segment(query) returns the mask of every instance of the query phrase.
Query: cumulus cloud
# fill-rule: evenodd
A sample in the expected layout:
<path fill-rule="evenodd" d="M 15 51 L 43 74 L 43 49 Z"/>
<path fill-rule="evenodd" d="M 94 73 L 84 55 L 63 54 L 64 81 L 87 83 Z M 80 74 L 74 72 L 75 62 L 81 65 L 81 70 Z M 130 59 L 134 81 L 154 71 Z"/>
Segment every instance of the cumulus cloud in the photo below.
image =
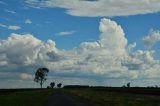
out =
<path fill-rule="evenodd" d="M 99 29 L 101 33 L 99 43 L 100 41 L 101 46 L 106 48 L 113 52 L 113 53 L 120 54 L 124 54 L 126 51 L 127 39 L 126 40 L 124 32 L 123 30 L 120 25 L 119 25 L 115 22 L 108 19 L 102 18 L 100 24 Z"/>
<path fill-rule="evenodd" d="M 75 33 L 75 31 L 62 31 L 64 32 L 60 32 L 55 35 L 63 36 L 70 35 L 71 35 Z"/>
<path fill-rule="evenodd" d="M 145 47 L 151 48 L 153 46 L 155 46 L 153 45 L 160 41 L 160 31 L 157 30 L 157 31 L 152 30 L 149 34 L 149 35 L 146 36 L 142 39 Z"/>
<path fill-rule="evenodd" d="M 26 19 L 25 22 L 27 24 L 31 24 L 33 22 L 29 19 Z"/>
<path fill-rule="evenodd" d="M 1 47 L 0 52 L 5 55 L 5 56 L 10 64 L 19 64 L 26 65 L 33 64 L 39 59 L 45 59 L 45 56 L 47 57 L 47 55 L 46 54 L 53 51 L 55 54 L 57 51 L 57 49 L 55 47 L 55 42 L 50 40 L 45 44 L 41 41 L 36 38 L 32 35 L 28 34 L 23 35 L 17 34 L 12 33 L 8 40 L 2 40 L 0 44 L 1 44 L 0 47 Z"/>
<path fill-rule="evenodd" d="M 0 27 L 6 28 L 10 30 L 17 30 L 21 29 L 21 27 L 16 25 L 7 25 L 9 26 L 2 24 L 0 24 Z"/>
<path fill-rule="evenodd" d="M 42 0 L 25 0 L 26 3 L 30 6 L 38 8 L 44 7 L 42 8 L 62 8 L 66 9 L 66 13 L 75 16 L 83 16 L 94 17 L 101 16 L 99 17 L 108 16 L 124 16 L 142 14 L 152 13 L 159 12 L 160 10 L 160 6 L 159 8 L 160 2 L 159 0 L 143 0 L 139 1 L 135 0 L 98 0 L 91 1 L 91 0 L 54 0 L 46 0 L 48 1 Z"/>
<path fill-rule="evenodd" d="M 152 50 L 147 50 L 145 51 L 141 50 L 137 50 L 128 52 L 128 48 L 132 48 L 136 46 L 136 43 L 130 44 L 127 43 L 127 39 L 125 38 L 125 34 L 121 26 L 116 23 L 116 22 L 109 19 L 103 18 L 100 22 L 99 28 L 100 32 L 99 40 L 92 42 L 82 42 L 79 47 L 68 50 L 61 50 L 56 47 L 56 43 L 52 40 L 48 40 L 47 42 L 42 41 L 30 34 L 18 34 L 12 33 L 8 39 L 4 40 L 0 40 L 0 64 L 1 72 L 7 72 L 11 73 L 14 72 L 19 73 L 18 79 L 23 80 L 29 80 L 33 78 L 32 73 L 34 73 L 37 68 L 42 67 L 46 67 L 50 69 L 50 78 L 57 77 L 66 78 L 71 79 L 78 78 L 82 80 L 86 79 L 89 80 L 96 79 L 100 79 L 104 80 L 108 78 L 111 79 L 131 79 L 129 80 L 137 79 L 146 78 L 144 79 L 151 78 L 157 78 L 160 73 L 158 70 L 160 67 L 160 61 L 154 58 L 156 51 Z M 14 79 L 11 76 L 10 79 Z"/>
<path fill-rule="evenodd" d="M 130 53 L 132 49 L 136 47 L 136 42 L 132 43 L 134 44 L 129 44 L 128 46 L 128 50 Z"/>

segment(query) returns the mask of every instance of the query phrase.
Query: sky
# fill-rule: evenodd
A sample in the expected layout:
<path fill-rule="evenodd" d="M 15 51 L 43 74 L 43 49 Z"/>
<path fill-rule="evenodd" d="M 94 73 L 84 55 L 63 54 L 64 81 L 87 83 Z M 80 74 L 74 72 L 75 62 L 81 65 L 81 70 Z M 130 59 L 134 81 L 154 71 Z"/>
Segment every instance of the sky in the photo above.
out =
<path fill-rule="evenodd" d="M 47 67 L 50 71 L 47 76 L 47 80 L 44 84 L 44 88 L 53 81 L 57 83 L 61 82 L 63 85 L 72 84 L 79 85 L 77 84 L 96 86 L 122 86 L 131 81 L 131 86 L 152 86 L 159 85 L 160 77 L 160 48 L 160 25 L 159 21 L 160 17 L 160 0 L 89 0 L 0 0 L 0 88 L 14 88 L 39 87 L 39 84 L 33 81 L 36 70 L 41 67 Z"/>

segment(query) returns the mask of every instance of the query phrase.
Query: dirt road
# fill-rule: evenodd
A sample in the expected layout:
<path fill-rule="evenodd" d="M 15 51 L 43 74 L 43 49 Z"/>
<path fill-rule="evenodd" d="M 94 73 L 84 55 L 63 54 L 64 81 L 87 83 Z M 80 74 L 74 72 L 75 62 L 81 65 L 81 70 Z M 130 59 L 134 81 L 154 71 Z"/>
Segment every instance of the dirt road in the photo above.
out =
<path fill-rule="evenodd" d="M 88 101 L 83 99 L 71 94 L 67 93 L 64 92 L 60 90 L 58 90 L 54 91 L 54 92 L 48 99 L 45 103 L 44 106 L 93 106 L 95 105 L 91 105 Z"/>

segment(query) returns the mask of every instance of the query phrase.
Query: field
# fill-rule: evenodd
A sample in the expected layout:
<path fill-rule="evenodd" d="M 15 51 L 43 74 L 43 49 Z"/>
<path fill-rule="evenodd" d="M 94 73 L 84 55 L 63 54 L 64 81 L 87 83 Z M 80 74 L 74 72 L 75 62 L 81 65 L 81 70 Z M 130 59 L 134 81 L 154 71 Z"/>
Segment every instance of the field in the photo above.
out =
<path fill-rule="evenodd" d="M 42 106 L 45 101 L 52 92 L 54 90 L 41 89 L 43 90 L 39 89 L 1 89 L 0 92 L 0 106 Z"/>
<path fill-rule="evenodd" d="M 83 102 L 84 106 L 89 106 L 85 103 L 92 104 L 91 106 L 160 106 L 160 89 L 158 88 L 118 88 L 110 87 L 106 88 L 102 87 L 103 88 L 95 87 L 89 87 L 87 88 L 72 88 L 52 89 L 5 89 L 1 89 L 0 92 L 0 106 L 50 106 L 45 104 L 63 104 L 61 105 L 54 105 L 57 106 L 64 106 L 68 105 L 65 103 L 71 104 L 73 104 L 69 106 L 75 106 L 76 103 L 82 104 L 79 102 Z M 74 100 L 74 104 L 73 103 Z"/>
<path fill-rule="evenodd" d="M 80 89 L 76 88 L 78 89 L 72 88 L 74 89 L 67 89 L 66 92 L 69 92 L 82 98 L 86 99 L 96 106 L 160 106 L 160 89 L 150 88 L 88 88 L 84 89 L 82 88 Z"/>

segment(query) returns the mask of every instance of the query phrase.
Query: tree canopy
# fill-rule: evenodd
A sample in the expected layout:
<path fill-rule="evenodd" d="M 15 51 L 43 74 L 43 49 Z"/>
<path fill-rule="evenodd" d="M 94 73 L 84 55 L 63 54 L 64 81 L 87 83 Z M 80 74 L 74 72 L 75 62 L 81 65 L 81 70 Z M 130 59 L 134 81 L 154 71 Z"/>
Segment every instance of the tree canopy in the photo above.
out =
<path fill-rule="evenodd" d="M 54 88 L 55 84 L 54 82 L 51 82 L 50 85 L 51 88 Z"/>
<path fill-rule="evenodd" d="M 56 85 L 58 86 L 56 87 L 61 88 L 62 84 L 63 83 L 60 83 Z"/>
<path fill-rule="evenodd" d="M 41 89 L 43 84 L 47 79 L 46 77 L 49 71 L 49 69 L 47 68 L 38 68 L 35 74 L 35 76 L 34 81 L 38 83 L 40 83 Z"/>

